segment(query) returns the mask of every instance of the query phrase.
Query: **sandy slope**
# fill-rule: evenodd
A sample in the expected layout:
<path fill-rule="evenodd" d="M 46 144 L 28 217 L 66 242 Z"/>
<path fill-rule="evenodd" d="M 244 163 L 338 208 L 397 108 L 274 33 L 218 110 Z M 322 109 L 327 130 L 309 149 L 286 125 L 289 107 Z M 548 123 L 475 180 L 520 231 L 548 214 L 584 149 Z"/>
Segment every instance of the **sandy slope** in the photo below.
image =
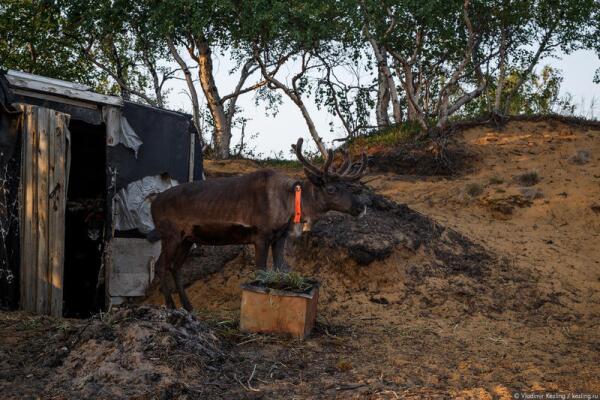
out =
<path fill-rule="evenodd" d="M 600 187 L 600 131 L 584 130 L 553 122 L 510 122 L 503 133 L 487 128 L 475 128 L 464 132 L 464 140 L 479 159 L 475 166 L 476 172 L 454 180 L 423 181 L 394 176 L 375 177 L 369 184 L 379 192 L 433 217 L 444 225 L 453 227 L 479 242 L 521 265 L 541 273 L 545 283 L 554 289 L 564 289 L 583 302 L 572 304 L 584 313 L 599 313 L 597 306 L 600 302 Z M 520 184 L 514 181 L 514 176 L 535 170 L 542 181 L 530 187 L 541 191 L 540 198 L 532 199 L 532 206 L 515 207 L 510 215 L 493 210 L 493 203 L 510 203 L 510 196 L 522 196 Z M 569 160 L 580 150 L 589 151 L 590 161 L 580 166 Z M 469 185 L 480 185 L 484 190 L 482 194 L 475 197 L 468 195 Z"/>

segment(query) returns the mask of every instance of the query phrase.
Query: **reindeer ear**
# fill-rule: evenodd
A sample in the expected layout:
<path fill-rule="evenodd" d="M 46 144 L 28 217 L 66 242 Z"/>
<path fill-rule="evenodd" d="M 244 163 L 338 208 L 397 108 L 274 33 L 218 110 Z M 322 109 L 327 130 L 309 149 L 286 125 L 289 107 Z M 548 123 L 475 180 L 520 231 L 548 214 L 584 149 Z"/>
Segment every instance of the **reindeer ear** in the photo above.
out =
<path fill-rule="evenodd" d="M 304 172 L 306 176 L 309 180 L 312 183 L 317 186 L 324 186 L 325 182 L 322 176 L 315 174 L 311 171 L 306 168 L 304 168 Z"/>

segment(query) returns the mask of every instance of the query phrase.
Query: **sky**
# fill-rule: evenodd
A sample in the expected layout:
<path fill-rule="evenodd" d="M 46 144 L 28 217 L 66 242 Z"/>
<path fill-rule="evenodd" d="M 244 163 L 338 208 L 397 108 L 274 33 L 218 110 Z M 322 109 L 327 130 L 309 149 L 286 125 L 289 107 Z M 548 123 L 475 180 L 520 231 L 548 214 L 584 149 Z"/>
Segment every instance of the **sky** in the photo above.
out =
<path fill-rule="evenodd" d="M 238 101 L 238 105 L 243 109 L 243 116 L 248 118 L 245 131 L 247 136 L 258 135 L 250 141 L 249 147 L 259 158 L 272 157 L 282 153 L 285 158 L 291 157 L 289 150 L 291 144 L 296 142 L 298 137 L 305 138 L 306 147 L 312 150 L 316 149 L 311 139 L 304 120 L 299 109 L 285 96 L 276 116 L 267 115 L 265 104 L 255 104 L 255 94 L 251 92 L 242 96 Z M 594 52 L 581 50 L 568 55 L 541 60 L 538 69 L 545 65 L 549 65 L 562 71 L 563 79 L 561 90 L 562 95 L 571 94 L 572 102 L 578 106 L 576 113 L 588 117 L 600 118 L 600 85 L 593 83 L 593 77 L 596 69 L 600 67 L 600 60 Z M 318 110 L 310 98 L 306 103 L 319 133 L 327 146 L 331 145 L 333 139 L 344 137 L 345 133 L 338 119 L 324 110 Z M 229 75 L 234 66 L 226 57 L 214 57 L 217 85 L 222 96 L 231 92 L 237 82 L 237 74 Z M 170 90 L 168 108 L 183 110 L 191 114 L 191 106 L 185 82 L 181 80 L 170 80 L 167 85 Z M 232 147 L 239 142 L 240 130 L 236 129 L 233 134 Z M 282 71 L 283 76 L 289 76 L 293 74 L 293 65 Z M 365 70 L 365 81 L 370 78 Z M 595 104 L 592 110 L 590 104 L 594 99 Z M 200 99 L 202 101 L 202 94 L 198 87 Z"/>

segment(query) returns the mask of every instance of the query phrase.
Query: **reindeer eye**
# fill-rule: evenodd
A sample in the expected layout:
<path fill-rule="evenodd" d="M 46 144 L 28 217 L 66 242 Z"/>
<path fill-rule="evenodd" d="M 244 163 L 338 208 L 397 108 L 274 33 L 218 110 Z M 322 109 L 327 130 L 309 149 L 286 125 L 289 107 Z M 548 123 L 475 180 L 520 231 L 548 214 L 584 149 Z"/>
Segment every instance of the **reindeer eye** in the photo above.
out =
<path fill-rule="evenodd" d="M 338 189 L 334 186 L 326 186 L 325 189 L 328 194 L 334 194 L 337 190 Z"/>

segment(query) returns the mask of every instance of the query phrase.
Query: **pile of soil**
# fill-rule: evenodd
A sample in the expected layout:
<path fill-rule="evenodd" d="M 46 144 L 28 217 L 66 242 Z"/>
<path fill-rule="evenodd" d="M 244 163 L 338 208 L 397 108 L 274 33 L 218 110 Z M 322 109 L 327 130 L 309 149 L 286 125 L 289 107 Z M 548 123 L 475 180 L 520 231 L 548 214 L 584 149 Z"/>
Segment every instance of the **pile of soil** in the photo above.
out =
<path fill-rule="evenodd" d="M 74 341 L 67 349 L 68 354 L 56 370 L 46 389 L 49 394 L 55 394 L 58 398 L 65 393 L 80 398 L 162 398 L 179 394 L 203 392 L 205 383 L 210 384 L 210 369 L 216 370 L 224 355 L 218 339 L 207 325 L 183 310 L 170 310 L 154 307 L 143 306 L 122 309 L 91 321 L 79 331 Z"/>

